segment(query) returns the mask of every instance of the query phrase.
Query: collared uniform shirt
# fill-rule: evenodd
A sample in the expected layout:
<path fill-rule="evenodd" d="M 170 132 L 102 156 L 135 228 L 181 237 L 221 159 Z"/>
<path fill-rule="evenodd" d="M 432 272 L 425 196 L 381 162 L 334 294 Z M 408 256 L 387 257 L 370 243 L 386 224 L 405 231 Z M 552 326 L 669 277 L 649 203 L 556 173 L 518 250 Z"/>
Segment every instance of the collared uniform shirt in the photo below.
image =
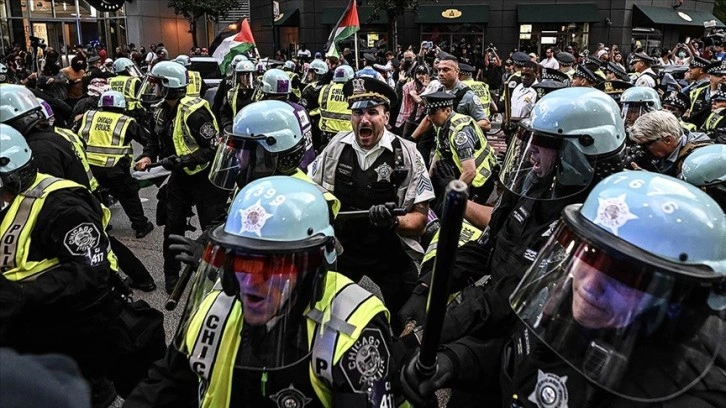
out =
<path fill-rule="evenodd" d="M 638 77 L 635 83 L 635 86 L 644 86 L 654 88 L 656 85 L 654 78 L 650 75 L 656 75 L 652 69 L 648 68 L 641 73 Z"/>
<path fill-rule="evenodd" d="M 537 99 L 537 93 L 535 88 L 531 87 L 526 87 L 521 83 L 515 87 L 512 93 L 511 104 L 511 118 L 521 118 L 528 117 Z M 539 81 L 535 81 L 533 85 L 537 83 Z"/>
<path fill-rule="evenodd" d="M 474 93 L 473 89 L 465 93 L 455 110 L 459 113 L 472 117 L 476 122 L 487 118 L 485 111 L 478 96 Z M 461 89 L 468 86 L 462 82 L 458 80 L 451 90 L 446 89 L 443 85 L 440 90 L 454 95 Z"/>

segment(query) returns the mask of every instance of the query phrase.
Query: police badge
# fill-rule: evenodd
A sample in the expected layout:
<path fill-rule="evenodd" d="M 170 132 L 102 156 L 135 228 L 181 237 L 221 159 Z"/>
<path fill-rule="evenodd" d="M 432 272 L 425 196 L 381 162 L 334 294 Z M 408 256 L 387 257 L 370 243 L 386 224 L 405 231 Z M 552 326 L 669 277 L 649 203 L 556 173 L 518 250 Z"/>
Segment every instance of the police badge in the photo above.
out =
<path fill-rule="evenodd" d="M 390 177 L 393 171 L 391 167 L 388 163 L 384 163 L 373 170 L 378 174 L 377 182 L 378 181 L 382 181 L 384 180 L 390 182 Z"/>

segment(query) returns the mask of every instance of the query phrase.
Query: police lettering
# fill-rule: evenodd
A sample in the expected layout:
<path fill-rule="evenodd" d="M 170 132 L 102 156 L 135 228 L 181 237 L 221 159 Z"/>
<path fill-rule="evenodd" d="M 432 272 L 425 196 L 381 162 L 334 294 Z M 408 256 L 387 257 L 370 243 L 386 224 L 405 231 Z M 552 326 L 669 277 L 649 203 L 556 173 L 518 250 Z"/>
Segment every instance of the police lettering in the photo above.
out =
<path fill-rule="evenodd" d="M 328 364 L 325 360 L 320 358 L 316 358 L 315 367 L 317 375 L 321 375 L 323 371 L 327 369 L 328 368 Z"/>
<path fill-rule="evenodd" d="M 105 117 L 99 117 L 96 123 L 94 130 L 104 132 L 110 132 L 111 130 L 111 126 L 113 122 L 113 119 Z"/>
<path fill-rule="evenodd" d="M 15 224 L 10 226 L 10 227 L 2 241 L 2 251 L 0 251 L 0 258 L 2 261 L 0 262 L 1 268 L 0 266 L 0 271 L 5 271 L 11 269 L 10 265 L 14 265 L 13 259 L 15 255 L 15 250 L 11 249 L 12 246 L 15 245 L 17 237 L 17 232 L 21 229 L 21 225 Z"/>
<path fill-rule="evenodd" d="M 198 356 L 199 360 L 194 361 L 191 365 L 194 372 L 201 376 L 205 375 L 207 370 L 207 366 L 203 360 L 209 351 L 210 347 L 214 345 L 216 333 L 213 331 L 218 328 L 220 320 L 219 316 L 210 315 L 205 319 L 204 328 L 200 336 L 200 343 L 204 345 L 201 350 Z"/>
<path fill-rule="evenodd" d="M 329 99 L 330 100 L 338 102 L 345 102 L 346 100 L 345 96 L 343 94 L 342 88 L 337 88 L 337 87 L 332 89 Z"/>
<path fill-rule="evenodd" d="M 112 81 L 111 84 L 111 89 L 115 91 L 122 92 L 123 92 L 124 84 L 124 83 L 117 81 Z"/>

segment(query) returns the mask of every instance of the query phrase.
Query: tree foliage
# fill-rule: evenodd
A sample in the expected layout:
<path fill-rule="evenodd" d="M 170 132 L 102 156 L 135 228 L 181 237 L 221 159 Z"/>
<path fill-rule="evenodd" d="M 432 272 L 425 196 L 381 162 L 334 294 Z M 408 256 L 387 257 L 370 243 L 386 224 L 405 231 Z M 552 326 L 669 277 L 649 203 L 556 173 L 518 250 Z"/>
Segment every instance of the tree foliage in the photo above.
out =
<path fill-rule="evenodd" d="M 402 15 L 408 10 L 417 11 L 419 4 L 419 0 L 369 0 L 367 3 L 374 8 L 373 18 L 386 14 L 390 19 L 394 19 Z"/>
<path fill-rule="evenodd" d="M 230 11 L 240 6 L 240 0 L 169 0 L 168 7 L 173 8 L 176 15 L 182 15 L 189 23 L 189 32 L 192 36 L 194 46 L 198 47 L 196 35 L 198 19 L 206 15 L 216 22 L 221 18 L 226 17 Z"/>
<path fill-rule="evenodd" d="M 713 13 L 715 17 L 717 17 L 720 21 L 725 22 L 726 22 L 726 0 L 715 0 Z"/>

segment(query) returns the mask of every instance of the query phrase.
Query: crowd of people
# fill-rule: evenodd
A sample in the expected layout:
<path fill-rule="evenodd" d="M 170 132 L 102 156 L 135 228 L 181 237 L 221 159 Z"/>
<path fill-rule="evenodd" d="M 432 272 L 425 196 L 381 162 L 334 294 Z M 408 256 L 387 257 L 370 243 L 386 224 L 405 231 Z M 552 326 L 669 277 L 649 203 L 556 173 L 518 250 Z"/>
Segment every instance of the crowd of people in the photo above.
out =
<path fill-rule="evenodd" d="M 0 349 L 9 361 L 51 352 L 73 359 L 67 370 L 87 381 L 71 383 L 79 392 L 71 396 L 46 383 L 36 391 L 18 386 L 19 375 L 0 358 L 1 397 L 41 399 L 53 394 L 58 406 L 107 407 L 120 395 L 126 407 L 333 407 L 438 406 L 437 390 L 449 388 L 451 407 L 721 407 L 726 405 L 726 115 L 726 54 L 719 39 L 687 40 L 655 56 L 637 49 L 623 56 L 617 46 L 546 48 L 543 56 L 516 50 L 502 57 L 494 45 L 420 43 L 420 47 L 325 56 L 302 47 L 288 60 L 281 51 L 266 59 L 251 51 L 231 58 L 221 84 L 211 89 L 184 54 L 171 59 L 163 44 L 118 50 L 112 60 L 101 44 L 91 52 L 80 48 L 65 68 L 59 53 L 46 47 L 41 58 L 30 59 L 17 50 L 0 65 Z M 109 229 L 109 195 L 118 200 L 139 240 L 156 228 L 144 212 L 134 172 L 157 171 L 157 226 L 163 227 L 164 290 L 170 295 L 188 289 L 182 316 L 171 343 L 164 342 L 161 313 L 132 297 L 133 290 L 156 291 L 156 283 L 141 260 Z M 468 193 L 451 269 L 438 269 L 441 223 L 453 223 L 446 192 L 458 188 Z M 196 214 L 203 233 L 196 240 L 186 237 L 189 214 Z M 37 376 L 61 376 L 36 359 L 29 357 Z M 430 299 L 439 294 L 450 300 L 444 310 L 432 310 Z M 439 318 L 443 329 L 428 337 L 427 324 Z M 448 273 L 448 286 L 434 285 L 436 273 Z M 439 338 L 433 349 L 420 347 L 425 339 Z M 435 358 L 434 368 L 421 365 L 424 358 Z M 144 148 L 134 156 L 133 141 Z"/>

